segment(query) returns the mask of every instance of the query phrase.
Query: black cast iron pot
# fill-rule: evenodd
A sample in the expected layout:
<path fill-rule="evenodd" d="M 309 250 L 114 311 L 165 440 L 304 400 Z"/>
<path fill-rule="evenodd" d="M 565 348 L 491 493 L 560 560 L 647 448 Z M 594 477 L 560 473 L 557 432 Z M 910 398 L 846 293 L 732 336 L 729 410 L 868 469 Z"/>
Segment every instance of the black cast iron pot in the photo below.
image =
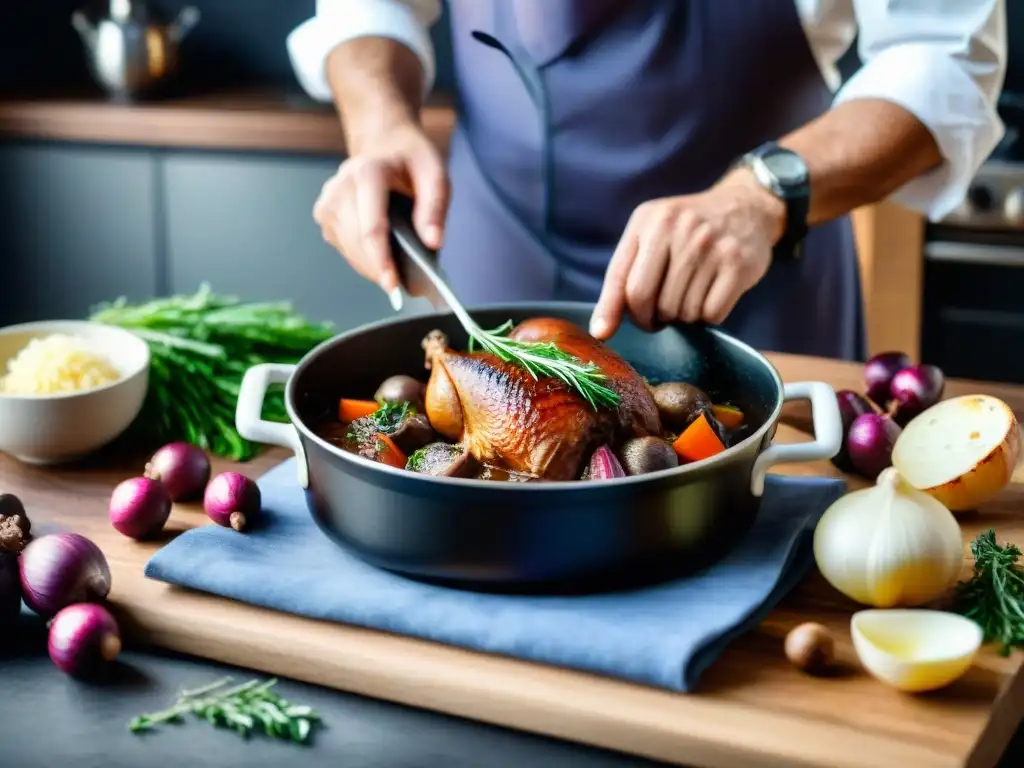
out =
<path fill-rule="evenodd" d="M 702 567 L 724 556 L 750 527 L 758 511 L 766 471 L 775 464 L 832 458 L 840 448 L 841 422 L 834 391 L 820 381 L 783 385 L 775 368 L 759 353 L 721 331 L 699 326 L 671 326 L 651 335 L 627 324 L 613 338 L 610 345 L 643 375 L 659 381 L 692 381 L 716 400 L 739 404 L 754 428 L 746 439 L 711 459 L 652 474 L 602 481 L 515 483 L 425 476 L 376 463 L 344 451 L 316 435 L 310 426 L 336 408 L 339 397 L 370 399 L 381 381 L 399 372 L 426 379 L 420 342 L 435 327 L 447 332 L 454 348 L 465 348 L 466 336 L 450 313 L 435 314 L 387 320 L 346 332 L 312 350 L 298 365 L 259 365 L 246 372 L 238 404 L 237 427 L 245 438 L 292 449 L 297 456 L 298 482 L 305 486 L 309 508 L 320 528 L 337 543 L 372 564 L 416 578 L 475 588 L 588 589 L 666 576 Z M 593 306 L 583 304 L 541 303 L 489 307 L 472 313 L 483 328 L 540 316 L 564 317 L 586 328 Z M 771 444 L 784 400 L 810 399 L 816 438 L 811 442 L 789 445 Z M 286 383 L 285 401 L 292 426 L 259 420 L 263 399 L 270 383 Z"/>

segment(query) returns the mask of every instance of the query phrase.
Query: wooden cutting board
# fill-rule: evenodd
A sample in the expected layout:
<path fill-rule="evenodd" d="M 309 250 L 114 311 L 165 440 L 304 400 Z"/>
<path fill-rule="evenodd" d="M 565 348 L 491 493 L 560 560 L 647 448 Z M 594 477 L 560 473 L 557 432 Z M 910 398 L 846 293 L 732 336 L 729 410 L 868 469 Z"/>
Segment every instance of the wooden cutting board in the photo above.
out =
<path fill-rule="evenodd" d="M 705 675 L 697 692 L 685 695 L 358 628 L 299 618 L 164 585 L 142 577 L 143 564 L 160 544 L 140 544 L 123 538 L 106 523 L 106 503 L 114 483 L 139 471 L 139 466 L 102 464 L 56 471 L 26 467 L 0 457 L 0 489 L 21 495 L 36 524 L 67 526 L 91 537 L 106 553 L 114 575 L 111 599 L 129 640 L 431 710 L 690 766 L 812 766 L 824 768 L 903 766 L 994 766 L 1024 712 L 1024 681 L 1020 674 L 1021 654 L 1005 659 L 985 649 L 972 672 L 945 691 L 923 696 L 900 695 L 861 671 L 851 646 L 848 625 L 855 606 L 830 589 L 816 573 L 808 577 L 757 630 L 734 642 Z M 783 656 L 782 639 L 794 625 L 810 619 L 828 625 L 836 637 L 842 671 L 827 679 L 809 677 L 792 668 Z M 963 522 L 965 541 L 994 526 L 1002 539 L 1024 544 L 1024 486 L 1010 486 L 998 501 Z M 798 357 L 772 356 L 786 381 L 825 380 L 837 388 L 857 388 L 860 369 L 846 364 Z M 1005 398 L 1021 416 L 1024 411 L 1024 389 L 954 382 L 948 394 L 984 391 Z M 790 408 L 777 440 L 806 440 L 807 409 Z M 170 534 L 207 522 L 199 509 L 182 506 L 173 511 Z M 255 477 L 287 456 L 273 451 L 241 469 Z M 780 468 L 787 473 L 837 475 L 830 463 Z"/>

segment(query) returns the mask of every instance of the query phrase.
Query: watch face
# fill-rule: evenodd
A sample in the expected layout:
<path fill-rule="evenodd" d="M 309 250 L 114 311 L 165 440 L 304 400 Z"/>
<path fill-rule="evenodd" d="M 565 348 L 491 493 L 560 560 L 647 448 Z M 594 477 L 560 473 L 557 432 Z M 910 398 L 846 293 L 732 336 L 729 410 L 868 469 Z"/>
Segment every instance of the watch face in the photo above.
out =
<path fill-rule="evenodd" d="M 803 184 L 806 180 L 806 167 L 800 157 L 794 153 L 784 150 L 767 155 L 763 159 L 764 163 L 781 184 L 786 185 Z"/>

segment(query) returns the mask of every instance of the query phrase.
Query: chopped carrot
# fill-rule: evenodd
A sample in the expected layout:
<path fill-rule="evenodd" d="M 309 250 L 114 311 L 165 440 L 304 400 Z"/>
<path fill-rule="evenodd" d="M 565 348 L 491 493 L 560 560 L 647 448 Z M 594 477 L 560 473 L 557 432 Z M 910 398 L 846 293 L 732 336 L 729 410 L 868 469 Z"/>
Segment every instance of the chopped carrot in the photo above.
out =
<path fill-rule="evenodd" d="M 711 410 L 713 415 L 722 425 L 725 429 L 730 430 L 737 429 L 744 424 L 745 417 L 743 412 L 734 406 L 726 405 L 713 405 Z"/>
<path fill-rule="evenodd" d="M 383 463 L 396 468 L 405 469 L 407 462 L 407 458 L 390 437 L 382 433 L 377 433 L 375 436 L 377 456 L 377 460 Z"/>
<path fill-rule="evenodd" d="M 689 462 L 698 461 L 715 455 L 726 449 L 708 418 L 707 413 L 702 411 L 700 415 L 677 437 L 672 446 L 677 455 L 682 459 Z"/>
<path fill-rule="evenodd" d="M 347 424 L 364 417 L 371 415 L 377 411 L 380 407 L 378 403 L 373 401 L 368 401 L 348 399 L 341 399 L 339 403 L 339 408 L 338 415 L 341 422 Z"/>

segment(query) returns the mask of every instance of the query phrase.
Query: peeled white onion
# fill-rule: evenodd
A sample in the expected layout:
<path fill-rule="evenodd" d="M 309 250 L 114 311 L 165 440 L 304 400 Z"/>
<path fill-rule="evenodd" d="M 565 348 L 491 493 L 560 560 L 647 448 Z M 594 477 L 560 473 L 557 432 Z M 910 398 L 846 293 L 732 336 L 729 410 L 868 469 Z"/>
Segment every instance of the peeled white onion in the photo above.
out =
<path fill-rule="evenodd" d="M 960 528 L 953 514 L 935 498 L 914 488 L 891 466 L 881 473 L 876 485 L 846 494 L 831 505 L 817 525 L 814 537 L 814 553 L 819 570 L 827 581 L 840 592 L 857 602 L 879 608 L 919 606 L 939 597 L 957 581 L 963 565 L 964 551 Z"/>
<path fill-rule="evenodd" d="M 953 512 L 971 510 L 990 500 L 1009 483 L 1014 473 L 1020 452 L 1021 432 L 1013 412 L 1005 402 L 989 395 L 968 395 L 942 401 L 914 418 L 904 429 L 897 440 L 892 453 L 892 464 L 910 484 L 934 497 Z"/>

